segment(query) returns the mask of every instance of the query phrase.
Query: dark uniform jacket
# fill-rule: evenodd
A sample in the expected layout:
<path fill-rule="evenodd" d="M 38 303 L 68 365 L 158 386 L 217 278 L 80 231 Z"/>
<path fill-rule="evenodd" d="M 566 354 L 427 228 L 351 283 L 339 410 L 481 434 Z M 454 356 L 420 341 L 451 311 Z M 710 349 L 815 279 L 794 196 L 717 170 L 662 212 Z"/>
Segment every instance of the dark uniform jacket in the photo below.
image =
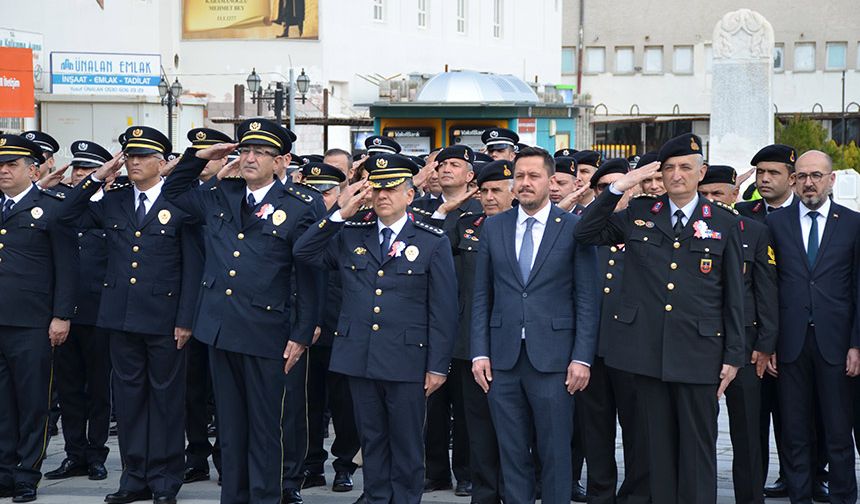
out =
<path fill-rule="evenodd" d="M 82 228 L 77 230 L 77 243 L 80 259 L 80 265 L 78 272 L 76 290 L 77 312 L 71 323 L 82 325 L 96 325 L 107 265 L 107 234 L 105 230 L 99 228 L 89 229 Z"/>
<path fill-rule="evenodd" d="M 597 253 L 602 288 L 600 288 L 601 310 L 600 327 L 597 351 L 599 357 L 606 358 L 608 354 L 618 348 L 623 348 L 625 344 L 624 339 L 618 338 L 613 329 L 613 314 L 617 312 L 618 307 L 622 300 L 622 276 L 624 268 L 625 248 L 623 244 L 599 247 Z"/>
<path fill-rule="evenodd" d="M 64 202 L 61 196 L 43 191 L 34 185 L 20 201 L 13 206 L 6 220 L 0 223 L 0 325 L 31 328 L 48 327 L 53 317 L 72 318 L 75 313 L 75 284 L 78 268 L 78 256 L 73 229 L 67 220 Z"/>
<path fill-rule="evenodd" d="M 754 350 L 767 354 L 773 353 L 776 349 L 778 330 L 778 316 L 777 277 L 775 253 L 772 247 L 767 226 L 756 220 L 746 217 L 740 217 L 739 226 L 743 250 L 744 306 L 744 322 L 746 334 L 745 347 L 745 354 L 750 357 Z"/>
<path fill-rule="evenodd" d="M 296 245 L 294 251 L 298 259 L 317 266 L 340 271 L 343 288 L 343 302 L 332 351 L 330 370 L 351 376 L 370 379 L 404 382 L 423 382 L 426 372 L 447 374 L 456 332 L 457 312 L 455 294 L 457 286 L 450 244 L 440 229 L 408 219 L 392 244 L 402 242 L 404 247 L 399 257 L 381 257 L 376 216 L 370 219 L 337 223 L 324 219 L 312 226 Z"/>
<path fill-rule="evenodd" d="M 447 232 L 451 243 L 458 283 L 459 317 L 458 316 L 459 330 L 454 346 L 453 357 L 458 359 L 471 360 L 470 340 L 472 305 L 476 262 L 482 228 L 487 216 L 483 213 L 468 213 L 460 217 L 456 226 Z"/>
<path fill-rule="evenodd" d="M 707 384 L 718 383 L 722 364 L 742 367 L 748 359 L 744 352 L 742 255 L 737 216 L 733 213 L 701 197 L 689 221 L 676 242 L 671 222 L 668 196 L 634 198 L 627 209 L 613 213 L 620 197 L 607 189 L 590 205 L 576 231 L 577 238 L 587 243 L 606 245 L 625 243 L 625 273 L 622 280 L 622 301 L 612 313 L 613 331 L 625 343 L 621 351 L 608 354 L 607 364 L 623 370 L 672 382 Z M 705 233 L 698 237 L 697 226 L 717 234 Z"/>

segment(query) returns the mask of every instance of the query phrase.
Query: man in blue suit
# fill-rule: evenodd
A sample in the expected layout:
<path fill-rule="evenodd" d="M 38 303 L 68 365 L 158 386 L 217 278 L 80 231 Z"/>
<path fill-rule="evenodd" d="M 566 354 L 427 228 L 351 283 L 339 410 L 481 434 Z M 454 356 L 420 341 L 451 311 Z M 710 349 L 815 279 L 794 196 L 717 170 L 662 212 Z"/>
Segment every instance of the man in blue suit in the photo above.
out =
<path fill-rule="evenodd" d="M 816 395 L 822 410 L 822 421 L 830 469 L 830 503 L 855 503 L 857 490 L 852 439 L 851 385 L 849 378 L 860 374 L 860 304 L 857 299 L 860 282 L 860 215 L 829 200 L 835 178 L 830 157 L 821 151 L 809 151 L 798 158 L 795 166 L 796 190 L 800 201 L 783 211 L 770 214 L 766 217 L 774 244 L 779 280 L 779 324 L 781 331 L 777 346 L 778 390 L 783 422 L 782 432 L 789 497 L 794 504 L 812 502 L 812 473 L 810 448 Z"/>
<path fill-rule="evenodd" d="M 537 451 L 540 457 L 543 502 L 553 504 L 571 502 L 571 444 L 574 404 L 571 395 L 587 386 L 596 345 L 599 306 L 594 301 L 596 278 L 596 252 L 593 247 L 581 245 L 574 238 L 574 228 L 579 218 L 552 205 L 549 200 L 549 181 L 555 170 L 554 159 L 542 149 L 526 148 L 518 153 L 514 166 L 514 191 L 519 201 L 518 207 L 487 219 L 477 258 L 472 320 L 471 351 L 475 379 L 488 395 L 491 413 L 500 441 L 500 454 L 506 501 L 522 503 L 535 501 L 535 474 L 529 449 L 533 431 L 537 434 Z"/>

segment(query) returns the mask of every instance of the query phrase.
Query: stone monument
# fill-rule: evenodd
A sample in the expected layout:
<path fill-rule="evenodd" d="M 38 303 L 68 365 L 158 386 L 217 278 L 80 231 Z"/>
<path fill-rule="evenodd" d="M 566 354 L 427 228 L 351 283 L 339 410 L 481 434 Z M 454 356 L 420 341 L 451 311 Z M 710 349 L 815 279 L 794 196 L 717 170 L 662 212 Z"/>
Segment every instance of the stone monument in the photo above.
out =
<path fill-rule="evenodd" d="M 774 127 L 772 88 L 774 38 L 772 25 L 760 14 L 748 9 L 741 9 L 724 15 L 715 28 L 713 34 L 713 75 L 708 158 L 711 163 L 731 165 L 741 174 L 750 168 L 749 161 L 761 147 L 773 143 Z"/>

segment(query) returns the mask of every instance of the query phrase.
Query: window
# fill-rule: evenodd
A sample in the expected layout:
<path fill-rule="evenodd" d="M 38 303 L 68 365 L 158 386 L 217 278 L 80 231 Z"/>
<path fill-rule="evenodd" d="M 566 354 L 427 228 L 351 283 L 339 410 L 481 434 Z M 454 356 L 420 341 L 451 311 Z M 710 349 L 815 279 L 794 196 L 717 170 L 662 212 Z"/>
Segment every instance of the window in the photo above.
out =
<path fill-rule="evenodd" d="M 466 0 L 457 0 L 457 16 L 456 21 L 457 29 L 457 33 L 462 34 L 466 34 Z"/>
<path fill-rule="evenodd" d="M 663 50 L 662 46 L 646 46 L 644 53 L 644 68 L 643 66 L 644 73 L 663 73 Z"/>
<path fill-rule="evenodd" d="M 815 71 L 815 43 L 796 43 L 794 49 L 794 70 L 799 72 L 808 71 Z"/>
<path fill-rule="evenodd" d="M 418 14 L 417 23 L 419 28 L 427 28 L 428 24 L 427 22 L 428 18 L 427 6 L 428 0 L 418 0 Z"/>
<path fill-rule="evenodd" d="M 774 48 L 773 67 L 775 72 L 782 72 L 784 69 L 784 44 L 776 44 Z"/>
<path fill-rule="evenodd" d="M 384 0 L 373 0 L 373 20 L 381 23 L 384 19 L 384 9 L 383 11 L 384 4 Z"/>
<path fill-rule="evenodd" d="M 575 45 L 570 47 L 562 47 L 562 54 L 561 52 L 562 59 L 561 70 L 562 74 L 576 74 L 576 68 L 577 54 Z"/>
<path fill-rule="evenodd" d="M 673 73 L 678 74 L 693 74 L 693 46 L 675 46 L 673 53 Z"/>
<path fill-rule="evenodd" d="M 503 0 L 493 0 L 493 36 L 496 38 L 502 38 L 503 28 Z"/>
<path fill-rule="evenodd" d="M 601 73 L 605 71 L 605 47 L 587 47 L 585 57 L 585 71 L 588 73 Z"/>
<path fill-rule="evenodd" d="M 615 73 L 619 74 L 634 73 L 634 47 L 615 47 Z"/>
<path fill-rule="evenodd" d="M 847 43 L 841 42 L 828 42 L 826 45 L 826 70 L 843 70 L 846 68 L 847 58 Z"/>
<path fill-rule="evenodd" d="M 713 67 L 713 48 L 711 44 L 704 44 L 704 64 L 706 73 L 712 73 Z"/>

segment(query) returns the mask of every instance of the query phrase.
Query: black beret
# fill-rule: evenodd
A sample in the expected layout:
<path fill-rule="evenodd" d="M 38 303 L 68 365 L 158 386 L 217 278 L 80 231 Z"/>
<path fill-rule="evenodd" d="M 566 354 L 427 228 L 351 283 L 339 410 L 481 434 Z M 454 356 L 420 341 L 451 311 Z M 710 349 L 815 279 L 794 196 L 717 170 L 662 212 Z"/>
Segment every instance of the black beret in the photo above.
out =
<path fill-rule="evenodd" d="M 481 137 L 482 142 L 486 145 L 487 150 L 499 150 L 507 148 L 514 148 L 519 141 L 519 137 L 513 130 L 502 128 L 490 128 L 485 130 Z"/>
<path fill-rule="evenodd" d="M 671 139 L 664 144 L 660 149 L 658 155 L 658 160 L 662 163 L 672 157 L 685 156 L 695 154 L 703 155 L 701 137 L 691 133 L 687 133 Z"/>
<path fill-rule="evenodd" d="M 401 152 L 401 147 L 399 143 L 394 140 L 394 139 L 378 135 L 368 137 L 365 141 L 365 146 L 368 154 L 371 155 L 377 153 L 387 153 L 396 154 Z"/>
<path fill-rule="evenodd" d="M 193 128 L 187 134 L 187 138 L 191 143 L 192 148 L 201 149 L 220 143 L 233 143 L 233 139 L 229 135 L 217 130 L 209 128 Z"/>
<path fill-rule="evenodd" d="M 616 173 L 625 174 L 630 170 L 629 162 L 624 158 L 611 158 L 601 163 L 600 165 L 591 178 L 590 182 L 590 186 L 592 189 L 596 188 L 600 178 L 608 174 Z"/>
<path fill-rule="evenodd" d="M 27 131 L 21 134 L 24 138 L 33 142 L 40 146 L 41 149 L 45 152 L 55 153 L 59 151 L 59 142 L 50 135 L 40 131 L 33 130 L 31 131 Z"/>
<path fill-rule="evenodd" d="M 288 154 L 291 150 L 292 142 L 288 129 L 284 128 L 272 121 L 260 118 L 244 120 L 239 126 L 237 130 L 237 135 L 239 142 L 239 147 L 254 145 L 273 147 L 277 149 L 280 155 Z"/>
<path fill-rule="evenodd" d="M 440 164 L 445 160 L 450 159 L 458 159 L 463 160 L 471 164 L 475 162 L 475 155 L 473 151 L 469 146 L 462 144 L 456 144 L 444 148 L 437 154 L 435 161 Z"/>
<path fill-rule="evenodd" d="M 725 165 L 709 165 L 703 179 L 698 183 L 701 185 L 716 183 L 725 183 L 734 185 L 736 181 L 736 172 L 733 167 Z"/>
<path fill-rule="evenodd" d="M 640 156 L 635 166 L 635 170 L 636 169 L 643 167 L 653 162 L 658 161 L 658 151 L 650 151 Z"/>
<path fill-rule="evenodd" d="M 331 165 L 320 162 L 310 161 L 302 166 L 301 170 L 304 177 L 304 183 L 312 186 L 316 188 L 321 192 L 326 191 L 338 185 L 346 179 L 344 173 L 339 169 Z"/>
<path fill-rule="evenodd" d="M 166 158 L 172 151 L 172 144 L 166 136 L 155 128 L 144 126 L 130 126 L 124 134 L 125 142 L 123 145 L 123 149 L 127 155 L 139 155 L 160 154 Z"/>
<path fill-rule="evenodd" d="M 0 136 L 0 162 L 4 162 L 13 161 L 24 157 L 32 159 L 36 163 L 40 163 L 44 161 L 43 152 L 41 146 L 23 136 L 4 134 Z"/>
<path fill-rule="evenodd" d="M 560 156 L 555 158 L 555 173 L 565 173 L 570 175 L 576 177 L 578 173 L 577 164 L 576 160 L 574 158 L 565 156 Z"/>
<path fill-rule="evenodd" d="M 796 151 L 793 147 L 781 144 L 773 144 L 765 147 L 758 151 L 749 163 L 754 166 L 761 162 L 778 162 L 788 164 L 794 166 L 797 156 Z"/>
<path fill-rule="evenodd" d="M 489 163 L 493 161 L 492 157 L 485 153 L 480 152 L 476 152 L 478 153 L 475 153 L 475 163 L 482 164 L 484 164 Z"/>
<path fill-rule="evenodd" d="M 94 142 L 82 140 L 79 140 L 72 143 L 70 149 L 73 157 L 71 162 L 71 166 L 85 168 L 96 168 L 102 165 L 112 158 L 111 153 L 107 150 Z"/>
<path fill-rule="evenodd" d="M 565 149 L 561 149 L 556 151 L 553 156 L 554 157 L 556 158 L 561 157 L 571 157 L 578 152 L 576 149 L 572 149 L 566 148 Z"/>
<path fill-rule="evenodd" d="M 513 162 L 506 160 L 498 160 L 482 165 L 476 181 L 479 188 L 484 182 L 503 180 L 511 180 L 513 177 Z"/>
<path fill-rule="evenodd" d="M 399 185 L 409 178 L 413 177 L 420 170 L 420 166 L 407 157 L 397 154 L 375 154 L 364 163 L 369 172 L 368 180 L 373 188 L 391 188 Z"/>
<path fill-rule="evenodd" d="M 571 157 L 576 161 L 577 165 L 583 164 L 597 167 L 600 166 L 602 156 L 601 153 L 593 150 L 582 150 L 574 153 Z"/>

